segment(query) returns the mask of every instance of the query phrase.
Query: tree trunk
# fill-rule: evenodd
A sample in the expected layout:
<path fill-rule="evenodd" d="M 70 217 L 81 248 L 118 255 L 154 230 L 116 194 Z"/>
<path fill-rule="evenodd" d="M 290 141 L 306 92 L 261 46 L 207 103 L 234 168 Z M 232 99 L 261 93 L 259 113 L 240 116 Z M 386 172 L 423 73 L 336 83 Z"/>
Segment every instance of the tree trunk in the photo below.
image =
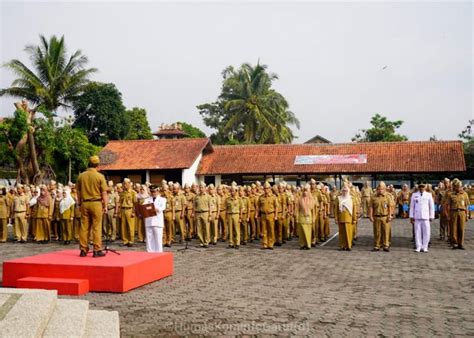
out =
<path fill-rule="evenodd" d="M 32 166 L 33 172 L 33 177 L 34 177 L 39 174 L 40 174 L 40 170 L 38 162 L 37 154 L 36 149 L 34 134 L 33 119 L 34 121 L 35 112 L 31 110 L 28 110 L 28 132 L 27 132 L 29 148 L 30 152 L 30 158 Z"/>

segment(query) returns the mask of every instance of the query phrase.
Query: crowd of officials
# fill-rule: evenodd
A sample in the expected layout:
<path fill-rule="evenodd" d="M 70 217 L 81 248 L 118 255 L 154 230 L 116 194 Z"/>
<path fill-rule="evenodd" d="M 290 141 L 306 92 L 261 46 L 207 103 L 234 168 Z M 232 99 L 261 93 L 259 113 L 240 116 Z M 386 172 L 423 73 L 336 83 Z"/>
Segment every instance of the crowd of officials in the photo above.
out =
<path fill-rule="evenodd" d="M 274 246 L 281 246 L 297 236 L 301 250 L 306 250 L 328 240 L 330 233 L 330 217 L 338 224 L 340 249 L 350 251 L 357 238 L 357 226 L 361 217 L 369 218 L 373 223 L 374 251 L 389 251 L 391 242 L 391 221 L 394 217 L 409 218 L 411 196 L 418 188 L 410 189 L 406 185 L 398 192 L 391 186 L 387 186 L 382 182 L 373 190 L 368 181 L 361 190 L 346 179 L 340 190 L 313 180 L 299 187 L 283 182 L 273 185 L 268 182 L 240 186 L 236 184 L 214 186 L 202 184 L 182 185 L 164 181 L 158 186 L 134 183 L 127 178 L 121 183 L 115 184 L 109 181 L 105 186 L 107 198 L 96 200 L 105 203 L 99 209 L 102 214 L 102 231 L 95 235 L 113 242 L 120 239 L 122 246 L 132 246 L 137 242 L 145 242 L 145 220 L 135 207 L 151 197 L 150 188 L 164 198 L 162 242 L 164 247 L 170 247 L 174 244 L 197 238 L 201 247 L 206 248 L 219 242 L 227 242 L 229 248 L 238 249 L 249 242 L 260 241 L 263 249 L 273 250 Z M 61 241 L 66 245 L 79 240 L 81 225 L 81 206 L 75 184 L 71 183 L 65 186 L 52 181 L 47 185 L 19 185 L 10 188 L 0 187 L 0 244 L 7 241 L 8 223 L 13 224 L 13 241 L 19 243 Z M 462 181 L 445 179 L 434 189 L 429 185 L 423 185 L 423 190 L 432 195 L 435 202 L 436 217 L 440 217 L 440 239 L 448 241 L 453 248 L 463 249 L 465 223 L 474 213 L 470 204 L 474 205 L 474 187 L 463 187 Z M 90 229 L 85 240 L 92 242 L 94 234 Z M 82 243 L 81 250 L 86 250 Z"/>

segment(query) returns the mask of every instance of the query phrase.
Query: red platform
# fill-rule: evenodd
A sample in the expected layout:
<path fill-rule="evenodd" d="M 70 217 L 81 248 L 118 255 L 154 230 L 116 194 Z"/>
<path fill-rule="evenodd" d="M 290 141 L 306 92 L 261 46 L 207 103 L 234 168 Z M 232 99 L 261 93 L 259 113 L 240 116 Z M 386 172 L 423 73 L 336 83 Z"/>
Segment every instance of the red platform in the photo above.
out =
<path fill-rule="evenodd" d="M 122 293 L 163 278 L 173 274 L 173 253 L 156 253 L 121 251 L 119 256 L 109 251 L 107 257 L 93 258 L 91 253 L 86 257 L 79 257 L 79 250 L 66 250 L 9 260 L 3 263 L 3 287 L 19 287 L 57 289 L 59 294 L 71 294 L 78 295 L 87 292 L 86 281 L 90 291 L 109 292 L 115 292 Z"/>

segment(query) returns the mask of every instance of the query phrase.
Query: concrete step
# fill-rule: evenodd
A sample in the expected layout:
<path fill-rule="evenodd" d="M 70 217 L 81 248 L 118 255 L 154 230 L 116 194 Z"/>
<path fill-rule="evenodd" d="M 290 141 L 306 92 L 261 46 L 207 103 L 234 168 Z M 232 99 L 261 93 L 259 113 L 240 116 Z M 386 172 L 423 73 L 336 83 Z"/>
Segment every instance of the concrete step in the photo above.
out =
<path fill-rule="evenodd" d="M 8 288 L 0 288 L 1 301 L 0 310 L 0 337 L 41 337 L 57 304 L 57 292 L 53 290 L 14 289 Z"/>
<path fill-rule="evenodd" d="M 89 302 L 85 300 L 58 299 L 55 309 L 43 334 L 43 337 L 60 337 L 81 338 L 85 332 L 87 316 L 88 316 Z"/>
<path fill-rule="evenodd" d="M 89 309 L 88 313 L 84 338 L 95 338 L 99 337 L 103 338 L 108 337 L 112 338 L 116 338 L 120 337 L 120 333 L 119 316 L 117 311 L 90 310 Z"/>

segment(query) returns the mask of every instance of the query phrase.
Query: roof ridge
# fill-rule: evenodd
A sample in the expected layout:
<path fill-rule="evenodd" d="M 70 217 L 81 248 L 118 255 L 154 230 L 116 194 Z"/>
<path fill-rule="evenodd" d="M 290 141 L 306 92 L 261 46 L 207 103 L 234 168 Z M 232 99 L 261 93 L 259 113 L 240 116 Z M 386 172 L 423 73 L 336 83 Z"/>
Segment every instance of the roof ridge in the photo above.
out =
<path fill-rule="evenodd" d="M 366 145 L 395 144 L 393 145 L 401 144 L 405 145 L 410 144 L 429 144 L 452 143 L 462 143 L 462 140 L 446 140 L 432 141 L 426 140 L 428 141 L 404 141 L 382 142 L 360 142 L 326 143 L 319 143 L 307 144 L 303 143 L 299 144 L 248 144 L 224 145 L 219 145 L 213 144 L 213 147 L 223 148 L 227 148 L 236 147 L 236 148 L 243 147 L 271 147 L 278 146 L 282 147 L 299 146 L 310 147 L 321 146 L 328 147 L 341 146 Z"/>
<path fill-rule="evenodd" d="M 184 138 L 182 139 L 148 139 L 128 140 L 109 140 L 108 143 L 131 142 L 178 142 L 200 140 L 205 140 L 210 141 L 210 139 L 208 138 Z"/>

